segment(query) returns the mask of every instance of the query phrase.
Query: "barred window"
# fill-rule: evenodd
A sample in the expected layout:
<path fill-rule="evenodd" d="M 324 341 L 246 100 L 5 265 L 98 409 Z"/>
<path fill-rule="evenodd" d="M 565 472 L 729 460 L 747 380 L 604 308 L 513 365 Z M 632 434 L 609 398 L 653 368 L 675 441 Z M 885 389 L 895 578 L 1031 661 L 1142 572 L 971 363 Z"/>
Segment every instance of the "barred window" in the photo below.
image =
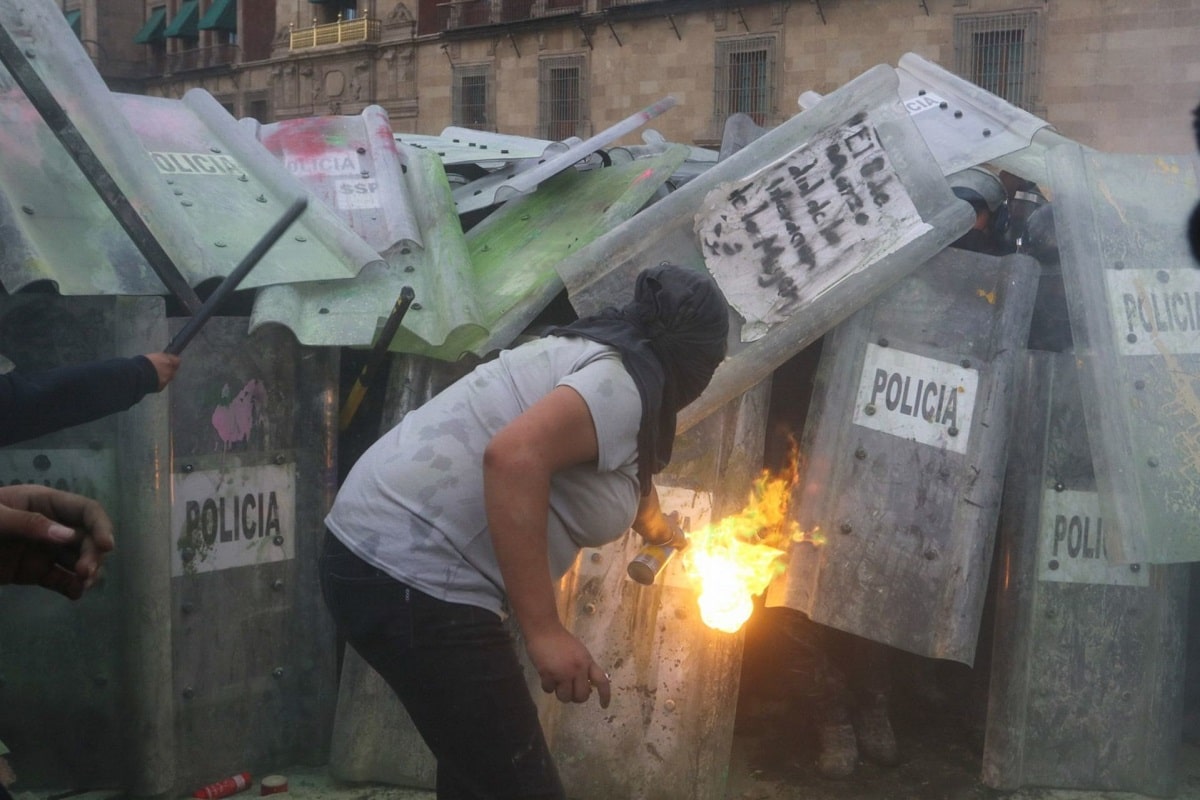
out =
<path fill-rule="evenodd" d="M 492 68 L 490 64 L 455 66 L 453 70 L 452 99 L 452 119 L 454 125 L 479 130 L 495 131 L 494 114 L 492 103 Z"/>
<path fill-rule="evenodd" d="M 954 38 L 956 74 L 1022 109 L 1032 110 L 1036 100 L 1039 35 L 1039 15 L 1033 11 L 1000 14 L 964 15 L 956 17 Z"/>
<path fill-rule="evenodd" d="M 580 55 L 541 58 L 539 65 L 539 136 L 546 139 L 560 141 L 567 138 L 584 134 L 584 122 L 587 110 L 587 85 L 584 72 L 584 57 Z"/>
<path fill-rule="evenodd" d="M 773 114 L 776 61 L 776 41 L 773 35 L 732 39 L 721 39 L 716 42 L 714 93 L 714 115 L 715 131 L 721 131 L 728 117 L 736 113 L 746 113 L 760 126 L 769 126 Z"/>

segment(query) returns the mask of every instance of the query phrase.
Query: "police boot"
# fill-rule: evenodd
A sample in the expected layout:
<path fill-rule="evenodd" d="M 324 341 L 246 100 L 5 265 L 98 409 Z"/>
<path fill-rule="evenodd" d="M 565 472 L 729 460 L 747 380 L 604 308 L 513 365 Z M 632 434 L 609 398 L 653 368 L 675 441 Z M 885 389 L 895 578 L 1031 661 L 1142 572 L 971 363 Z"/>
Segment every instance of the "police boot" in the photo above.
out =
<path fill-rule="evenodd" d="M 856 768 L 858 757 L 858 748 L 855 731 L 847 713 L 843 708 L 818 716 L 818 740 L 819 752 L 817 760 L 818 771 L 826 778 L 839 779 L 850 777 Z"/>
<path fill-rule="evenodd" d="M 872 698 L 857 709 L 854 724 L 858 746 L 864 757 L 876 763 L 887 766 L 893 766 L 899 763 L 898 747 L 889 716 L 886 698 L 881 696 Z"/>

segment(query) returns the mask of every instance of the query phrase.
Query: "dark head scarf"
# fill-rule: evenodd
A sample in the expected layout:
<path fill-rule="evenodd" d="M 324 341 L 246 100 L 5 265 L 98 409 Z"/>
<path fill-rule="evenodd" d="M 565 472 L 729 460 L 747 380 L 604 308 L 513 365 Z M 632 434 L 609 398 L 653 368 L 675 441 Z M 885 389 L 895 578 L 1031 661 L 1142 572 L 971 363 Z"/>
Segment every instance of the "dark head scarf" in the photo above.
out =
<path fill-rule="evenodd" d="M 566 326 L 549 330 L 550 335 L 579 336 L 612 346 L 621 352 L 624 365 L 633 378 L 642 399 L 642 415 L 638 438 L 638 477 L 643 496 L 651 490 L 651 476 L 669 464 L 676 427 L 676 414 L 703 392 L 726 353 L 729 320 L 726 299 L 714 280 L 705 272 L 664 262 L 638 275 L 633 301 L 620 308 L 609 308 Z"/>

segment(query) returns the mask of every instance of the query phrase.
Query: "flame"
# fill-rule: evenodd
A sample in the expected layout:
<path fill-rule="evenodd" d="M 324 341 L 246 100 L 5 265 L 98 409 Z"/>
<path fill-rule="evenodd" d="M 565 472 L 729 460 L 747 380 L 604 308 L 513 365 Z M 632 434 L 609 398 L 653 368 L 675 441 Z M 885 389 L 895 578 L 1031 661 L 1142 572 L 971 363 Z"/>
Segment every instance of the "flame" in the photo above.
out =
<path fill-rule="evenodd" d="M 680 553 L 683 569 L 698 592 L 698 602 L 703 622 L 711 628 L 732 633 L 740 629 L 753 611 L 753 601 L 785 567 L 784 557 L 791 542 L 810 541 L 820 544 L 820 537 L 803 533 L 789 515 L 792 491 L 797 481 L 798 447 L 793 439 L 789 444 L 788 465 L 777 475 L 765 469 L 753 485 L 747 504 L 741 511 L 688 534 L 689 543 Z"/>

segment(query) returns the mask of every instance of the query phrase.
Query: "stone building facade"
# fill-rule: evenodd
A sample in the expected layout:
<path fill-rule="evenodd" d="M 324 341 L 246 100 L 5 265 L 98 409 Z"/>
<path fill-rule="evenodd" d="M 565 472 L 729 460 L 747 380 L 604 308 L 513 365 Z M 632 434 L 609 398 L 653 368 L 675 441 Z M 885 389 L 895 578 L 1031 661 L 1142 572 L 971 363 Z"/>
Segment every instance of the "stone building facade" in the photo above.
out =
<path fill-rule="evenodd" d="M 396 131 L 435 135 L 451 124 L 554 139 L 592 135 L 670 94 L 679 104 L 651 125 L 670 140 L 714 145 L 729 114 L 744 110 L 765 126 L 776 125 L 796 113 L 801 92 L 827 93 L 876 64 L 895 64 L 902 53 L 914 52 L 1047 119 L 1061 134 L 1092 147 L 1117 152 L 1187 153 L 1193 150 L 1190 112 L 1200 100 L 1200 0 L 765 0 L 485 0 L 157 0 L 60 0 L 104 77 L 117 90 L 176 97 L 197 86 L 209 91 L 234 114 L 264 121 L 323 114 L 356 114 L 371 103 L 385 108 Z"/>

